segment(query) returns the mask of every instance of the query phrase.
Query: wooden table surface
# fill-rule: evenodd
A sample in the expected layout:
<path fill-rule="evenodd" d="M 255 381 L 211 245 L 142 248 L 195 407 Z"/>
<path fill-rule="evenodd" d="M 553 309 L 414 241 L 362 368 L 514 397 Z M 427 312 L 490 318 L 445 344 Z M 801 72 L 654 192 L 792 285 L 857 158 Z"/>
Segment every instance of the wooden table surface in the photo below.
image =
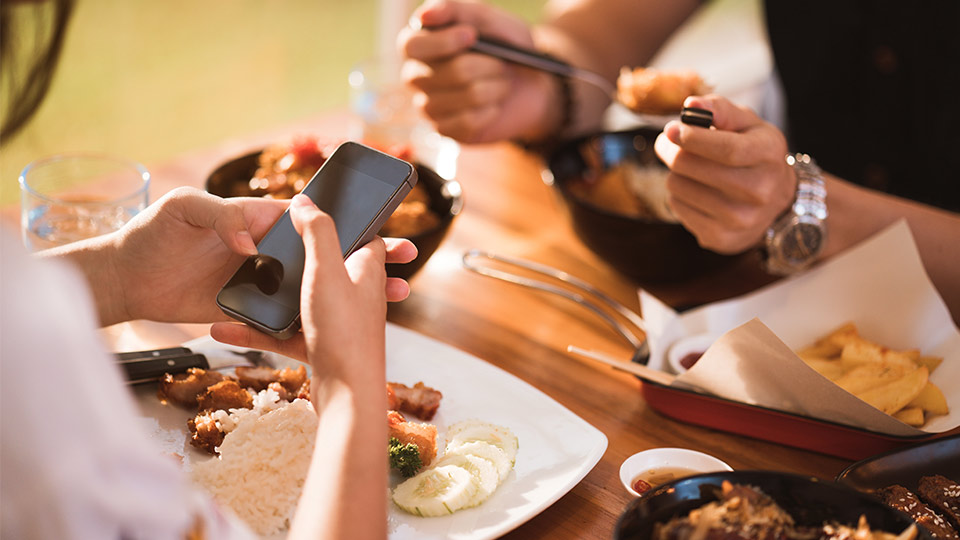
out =
<path fill-rule="evenodd" d="M 569 343 L 628 359 L 631 351 L 627 343 L 594 315 L 570 301 L 472 273 L 461 267 L 462 252 L 477 248 L 547 264 L 588 281 L 632 309 L 640 311 L 636 286 L 614 272 L 576 240 L 560 201 L 539 178 L 540 161 L 512 146 L 504 144 L 462 148 L 457 177 L 463 187 L 465 206 L 440 248 L 411 282 L 412 294 L 406 301 L 389 307 L 389 320 L 484 359 L 535 386 L 604 433 L 610 443 L 600 462 L 577 486 L 544 511 L 506 536 L 510 538 L 610 538 L 617 518 L 631 499 L 618 481 L 619 464 L 634 452 L 657 447 L 686 447 L 710 453 L 738 469 L 769 469 L 806 474 L 831 479 L 851 462 L 846 460 L 677 422 L 652 410 L 640 396 L 640 382 L 633 376 L 565 353 Z M 264 144 L 307 133 L 343 136 L 346 116 L 329 115 L 267 133 L 230 140 L 217 147 L 186 155 L 170 163 L 150 167 L 153 174 L 151 201 L 178 185 L 202 186 L 205 177 L 218 163 Z M 717 276 L 653 290 L 660 297 L 674 305 L 701 303 L 740 294 L 755 286 L 758 272 L 744 265 Z M 166 325 L 141 321 L 114 326 L 102 331 L 113 350 L 132 350 L 174 345 L 207 333 L 207 325 Z M 14 212 L 5 208 L 3 219 L 9 224 Z M 494 387 L 489 399 L 498 399 Z"/>

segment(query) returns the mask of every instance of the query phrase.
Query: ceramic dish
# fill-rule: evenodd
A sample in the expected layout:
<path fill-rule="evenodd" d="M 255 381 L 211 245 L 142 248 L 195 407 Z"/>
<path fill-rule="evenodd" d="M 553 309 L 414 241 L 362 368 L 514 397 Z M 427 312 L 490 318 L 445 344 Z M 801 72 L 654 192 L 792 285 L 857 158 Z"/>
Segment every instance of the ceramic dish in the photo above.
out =
<path fill-rule="evenodd" d="M 871 496 L 833 482 L 792 474 L 764 471 L 735 471 L 694 476 L 663 485 L 643 497 L 637 498 L 629 504 L 616 525 L 614 535 L 615 540 L 650 540 L 655 523 L 664 523 L 673 517 L 685 515 L 690 511 L 716 499 L 713 494 L 724 480 L 756 487 L 769 496 L 800 525 L 818 526 L 829 520 L 855 526 L 863 514 L 873 529 L 899 533 L 911 525 L 912 521 L 908 516 L 884 505 Z M 919 530 L 917 538 L 931 539 L 925 531 Z"/>
<path fill-rule="evenodd" d="M 387 274 L 393 277 L 409 278 L 419 270 L 436 250 L 447 233 L 453 220 L 462 211 L 463 201 L 461 186 L 457 181 L 442 178 L 433 170 L 422 164 L 414 163 L 418 176 L 418 184 L 424 186 L 430 198 L 430 209 L 441 217 L 439 224 L 432 228 L 408 237 L 418 247 L 418 255 L 415 260 L 407 264 L 386 264 Z M 230 197 L 245 193 L 246 187 L 258 168 L 258 161 L 261 151 L 256 151 L 229 160 L 221 164 L 208 176 L 205 186 L 207 191 L 222 197 Z"/>
<path fill-rule="evenodd" d="M 597 133 L 562 143 L 546 157 L 546 168 L 543 174 L 544 181 L 557 189 L 568 210 L 575 233 L 585 245 L 616 270 L 640 284 L 678 282 L 722 268 L 739 259 L 741 255 L 722 255 L 700 247 L 695 237 L 679 223 L 661 220 L 655 217 L 633 217 L 587 200 L 571 189 L 576 183 L 600 178 L 636 167 L 650 173 L 661 169 L 665 177 L 667 170 L 654 152 L 654 142 L 661 130 L 657 128 L 642 127 L 627 131 Z M 612 195 L 613 200 L 623 200 L 624 194 Z"/>
<path fill-rule="evenodd" d="M 919 479 L 924 476 L 939 474 L 960 482 L 960 434 L 958 434 L 917 444 L 864 459 L 849 466 L 837 476 L 837 481 L 858 490 L 869 492 L 894 484 L 898 484 L 915 491 Z"/>
<path fill-rule="evenodd" d="M 469 354 L 388 322 L 386 329 L 386 371 L 388 380 L 412 385 L 420 381 L 441 391 L 443 396 L 439 410 L 431 422 L 437 425 L 441 442 L 447 426 L 461 420 L 478 419 L 507 427 L 519 438 L 520 448 L 513 470 L 484 504 L 443 517 L 426 518 L 411 515 L 390 504 L 387 520 L 388 535 L 391 540 L 424 540 L 454 538 L 461 540 L 487 540 L 505 534 L 544 510 L 576 486 L 599 461 L 608 445 L 604 434 L 545 394 L 522 380 Z M 211 457 L 190 445 L 185 421 L 193 415 L 189 411 L 161 404 L 156 395 L 156 385 L 145 384 L 135 388 L 146 428 L 164 450 L 182 455 L 185 468 L 189 468 L 192 461 Z M 190 342 L 191 350 L 208 350 L 204 343 Z M 396 474 L 390 481 L 392 488 L 402 480 Z M 497 399 L 490 399 L 490 388 L 496 389 Z M 544 428 L 543 419 L 549 419 L 549 429 Z M 209 339 L 206 345 L 214 346 Z"/>
<path fill-rule="evenodd" d="M 639 492 L 634 489 L 634 483 L 638 476 L 651 472 L 660 473 L 674 469 L 686 471 L 683 476 L 713 472 L 733 470 L 729 465 L 719 459 L 704 453 L 684 448 L 657 448 L 639 452 L 626 459 L 620 467 L 620 480 L 627 492 L 635 496 L 642 496 Z"/>

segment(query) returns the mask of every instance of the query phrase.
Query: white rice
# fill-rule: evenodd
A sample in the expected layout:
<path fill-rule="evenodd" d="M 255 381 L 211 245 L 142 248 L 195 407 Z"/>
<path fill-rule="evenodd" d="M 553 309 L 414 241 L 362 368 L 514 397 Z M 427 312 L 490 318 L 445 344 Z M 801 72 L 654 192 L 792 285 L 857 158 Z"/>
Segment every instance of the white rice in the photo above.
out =
<path fill-rule="evenodd" d="M 227 410 L 218 409 L 199 416 L 197 420 L 198 424 L 207 419 L 213 419 L 220 431 L 226 434 L 236 429 L 243 419 L 248 417 L 257 418 L 271 411 L 288 404 L 286 401 L 281 401 L 278 393 L 274 390 L 268 388 L 255 393 L 249 390 L 252 395 L 253 405 L 251 409 L 241 408 L 235 408 Z"/>
<path fill-rule="evenodd" d="M 298 399 L 287 405 L 268 400 L 266 395 L 261 404 L 268 409 L 262 416 L 257 411 L 265 411 L 263 407 L 234 415 L 232 410 L 226 421 L 235 422 L 219 448 L 220 456 L 194 463 L 191 474 L 194 481 L 207 490 L 222 507 L 230 509 L 255 532 L 262 536 L 273 535 L 289 527 L 306 478 L 315 441 L 318 421 L 315 410 L 308 400 Z"/>

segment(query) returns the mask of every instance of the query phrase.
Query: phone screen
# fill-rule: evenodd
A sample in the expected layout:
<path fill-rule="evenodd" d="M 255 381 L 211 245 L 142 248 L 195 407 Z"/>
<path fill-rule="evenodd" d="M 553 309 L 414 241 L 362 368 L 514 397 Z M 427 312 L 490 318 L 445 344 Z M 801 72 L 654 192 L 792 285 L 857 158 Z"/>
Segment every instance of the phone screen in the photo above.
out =
<path fill-rule="evenodd" d="M 417 180 L 409 164 L 355 143 L 346 143 L 333 153 L 303 190 L 319 207 L 333 218 L 344 258 L 372 238 Z M 218 303 L 229 314 L 272 333 L 281 332 L 294 323 L 299 315 L 300 293 L 305 256 L 302 239 L 293 227 L 289 213 L 285 212 L 258 245 L 259 256 L 249 257 L 218 295 Z"/>

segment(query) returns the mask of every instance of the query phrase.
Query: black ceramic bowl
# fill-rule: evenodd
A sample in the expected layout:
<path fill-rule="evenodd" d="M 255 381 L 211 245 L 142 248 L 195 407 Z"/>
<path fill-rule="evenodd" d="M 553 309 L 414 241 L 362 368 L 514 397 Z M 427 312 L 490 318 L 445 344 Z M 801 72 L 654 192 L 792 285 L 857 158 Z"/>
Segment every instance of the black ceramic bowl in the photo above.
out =
<path fill-rule="evenodd" d="M 792 516 L 798 525 L 818 526 L 826 522 L 837 522 L 855 527 L 861 515 L 865 515 L 871 529 L 899 534 L 913 522 L 908 516 L 883 504 L 873 497 L 836 483 L 799 475 L 765 471 L 736 471 L 698 475 L 685 478 L 663 485 L 630 503 L 616 524 L 614 536 L 615 540 L 648 540 L 652 538 L 654 524 L 663 523 L 674 517 L 686 515 L 690 511 L 716 499 L 713 494 L 720 486 L 723 480 L 756 487 L 772 498 L 778 505 Z M 918 538 L 931 539 L 925 530 L 918 528 Z"/>
<path fill-rule="evenodd" d="M 418 163 L 414 163 L 418 176 L 418 183 L 424 186 L 429 196 L 430 209 L 440 215 L 440 221 L 437 226 L 408 237 L 418 248 L 418 254 L 415 260 L 407 264 L 386 264 L 387 274 L 393 277 L 410 278 L 421 268 L 436 250 L 448 231 L 453 220 L 461 211 L 463 204 L 461 187 L 458 182 L 442 178 L 430 168 Z M 222 197 L 231 197 L 245 194 L 248 183 L 257 170 L 260 150 L 230 160 L 217 167 L 206 179 L 206 191 Z"/>
<path fill-rule="evenodd" d="M 616 270 L 640 284 L 681 281 L 722 267 L 737 259 L 738 256 L 726 256 L 701 248 L 694 237 L 682 225 L 644 217 L 630 217 L 598 206 L 574 194 L 570 188 L 571 184 L 589 176 L 595 177 L 616 166 L 630 162 L 646 167 L 665 167 L 655 154 L 654 142 L 661 129 L 645 127 L 627 131 L 598 133 L 566 142 L 548 155 L 544 180 L 558 189 L 569 210 L 574 231 L 583 243 Z"/>

